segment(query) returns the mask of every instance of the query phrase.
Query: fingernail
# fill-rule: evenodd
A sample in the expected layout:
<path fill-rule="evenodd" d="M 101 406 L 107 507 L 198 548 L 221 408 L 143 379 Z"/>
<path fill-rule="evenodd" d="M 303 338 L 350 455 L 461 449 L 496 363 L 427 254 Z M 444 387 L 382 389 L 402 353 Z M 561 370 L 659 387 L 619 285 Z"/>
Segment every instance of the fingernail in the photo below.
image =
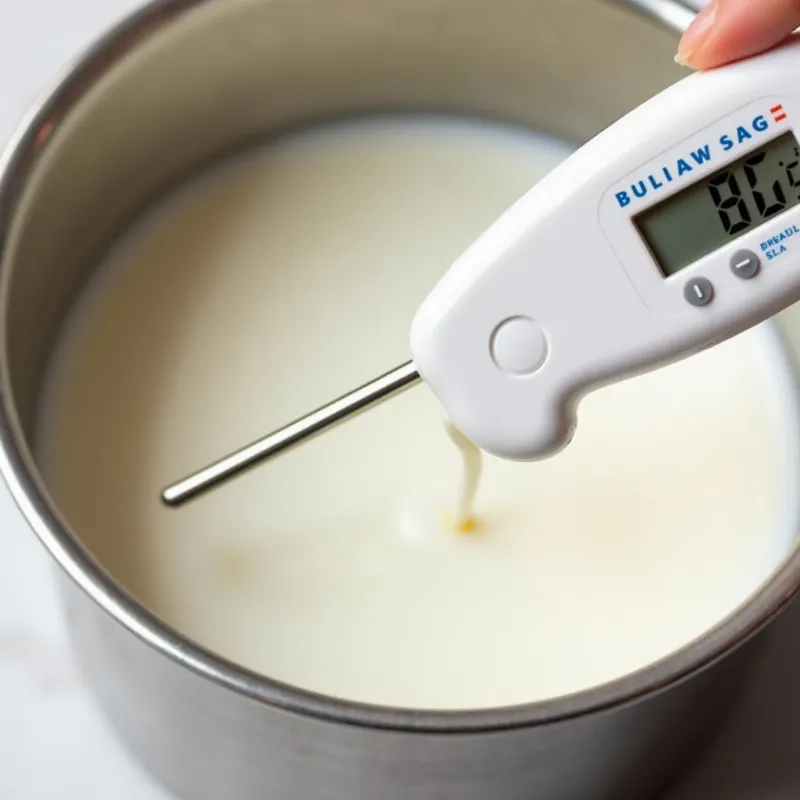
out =
<path fill-rule="evenodd" d="M 695 18 L 684 34 L 679 44 L 678 51 L 675 57 L 675 61 L 684 66 L 688 65 L 701 48 L 716 19 L 718 0 L 712 0 Z"/>

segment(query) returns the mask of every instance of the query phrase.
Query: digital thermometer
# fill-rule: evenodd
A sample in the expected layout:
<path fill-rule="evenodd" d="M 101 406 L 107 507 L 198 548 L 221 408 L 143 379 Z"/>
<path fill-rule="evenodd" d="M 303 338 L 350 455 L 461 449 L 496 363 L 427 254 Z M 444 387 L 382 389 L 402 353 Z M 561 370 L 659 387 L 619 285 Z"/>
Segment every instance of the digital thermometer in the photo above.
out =
<path fill-rule="evenodd" d="M 800 116 L 800 39 L 795 38 L 769 53 L 710 72 L 690 75 L 640 106 L 587 143 L 510 208 L 456 262 L 421 305 L 411 325 L 411 362 L 164 490 L 163 500 L 173 506 L 416 382 L 420 376 L 437 397 L 452 423 L 483 450 L 503 458 L 532 461 L 563 449 L 574 433 L 578 400 L 594 388 L 662 366 L 716 344 L 772 316 L 800 298 L 800 145 L 791 123 Z"/>

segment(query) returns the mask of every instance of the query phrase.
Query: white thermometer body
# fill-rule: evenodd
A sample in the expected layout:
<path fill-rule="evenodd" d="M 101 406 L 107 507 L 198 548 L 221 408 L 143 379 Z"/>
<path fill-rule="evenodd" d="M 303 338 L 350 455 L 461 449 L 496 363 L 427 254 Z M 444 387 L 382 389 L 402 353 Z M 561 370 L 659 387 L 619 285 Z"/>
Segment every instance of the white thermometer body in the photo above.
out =
<path fill-rule="evenodd" d="M 592 388 L 663 365 L 704 349 L 762 321 L 800 298 L 800 147 L 791 126 L 800 116 L 800 39 L 768 54 L 680 81 L 623 118 L 586 144 L 511 208 L 461 256 L 419 308 L 411 329 L 411 349 L 417 369 L 456 426 L 470 439 L 491 454 L 525 461 L 549 455 L 567 444 L 575 427 L 577 400 Z"/>
<path fill-rule="evenodd" d="M 419 308 L 411 328 L 412 361 L 166 488 L 163 501 L 176 506 L 265 459 L 269 458 L 413 384 L 420 375 L 442 404 L 452 423 L 481 448 L 504 459 L 531 460 L 553 454 L 568 443 L 575 429 L 577 401 L 593 388 L 661 366 L 707 348 L 764 320 L 800 298 L 800 146 L 791 125 L 800 117 L 800 38 L 761 56 L 682 80 L 628 114 L 577 151 L 506 212 L 456 262 Z"/>

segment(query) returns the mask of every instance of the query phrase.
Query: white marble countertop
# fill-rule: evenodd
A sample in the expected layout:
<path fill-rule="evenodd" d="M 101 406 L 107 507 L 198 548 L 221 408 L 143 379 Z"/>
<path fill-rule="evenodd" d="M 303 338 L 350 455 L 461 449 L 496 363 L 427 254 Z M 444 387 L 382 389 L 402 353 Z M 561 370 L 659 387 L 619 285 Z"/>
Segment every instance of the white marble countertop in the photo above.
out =
<path fill-rule="evenodd" d="M 28 529 L 4 488 L 0 484 L 0 800 L 170 800 L 167 794 L 151 783 L 112 738 L 73 664 L 52 586 L 50 561 Z M 734 711 L 730 723 L 692 773 L 682 778 L 666 800 L 791 800 L 800 797 L 800 745 L 794 736 L 800 716 L 800 603 L 776 627 L 757 674 Z M 73 54 L 110 23 L 137 4 L 135 0 L 0 0 L 0 141 L 4 141 L 40 90 Z"/>

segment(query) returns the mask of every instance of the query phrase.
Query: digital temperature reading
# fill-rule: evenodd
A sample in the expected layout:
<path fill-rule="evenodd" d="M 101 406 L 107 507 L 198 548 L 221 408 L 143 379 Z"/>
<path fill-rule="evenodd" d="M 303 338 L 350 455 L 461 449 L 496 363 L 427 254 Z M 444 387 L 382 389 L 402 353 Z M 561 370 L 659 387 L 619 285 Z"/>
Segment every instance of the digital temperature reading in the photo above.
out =
<path fill-rule="evenodd" d="M 793 134 L 789 131 L 754 151 L 636 216 L 634 222 L 664 275 L 672 275 L 722 246 L 757 227 L 783 211 L 800 204 L 800 145 Z"/>

